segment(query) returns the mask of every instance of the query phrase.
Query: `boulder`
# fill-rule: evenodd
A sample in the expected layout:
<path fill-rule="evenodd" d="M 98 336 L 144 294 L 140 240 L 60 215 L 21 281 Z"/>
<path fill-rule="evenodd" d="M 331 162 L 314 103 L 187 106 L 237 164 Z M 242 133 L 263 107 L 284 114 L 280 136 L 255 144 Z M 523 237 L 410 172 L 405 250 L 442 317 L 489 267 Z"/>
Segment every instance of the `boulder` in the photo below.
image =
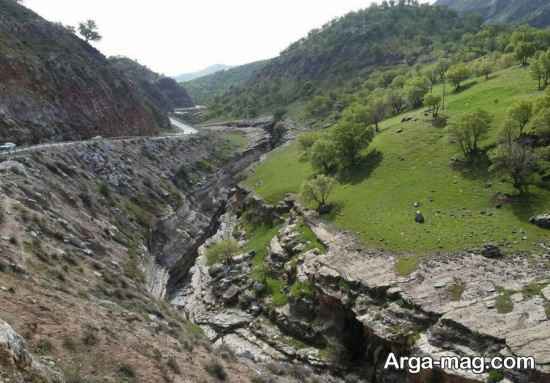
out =
<path fill-rule="evenodd" d="M 417 211 L 415 217 L 415 222 L 420 224 L 425 223 L 425 219 L 423 215 L 420 211 Z"/>
<path fill-rule="evenodd" d="M 534 224 L 539 227 L 547 229 L 550 229 L 550 214 L 542 214 L 530 218 L 530 223 Z"/>
<path fill-rule="evenodd" d="M 11 326 L 0 319 L 0 361 L 17 367 L 23 369 L 28 369 L 33 363 L 32 357 L 26 349 L 25 342 L 23 338 L 15 332 Z"/>
<path fill-rule="evenodd" d="M 481 252 L 482 255 L 487 258 L 498 258 L 503 256 L 501 250 L 498 246 L 491 244 L 485 244 Z"/>
<path fill-rule="evenodd" d="M 240 291 L 235 285 L 231 286 L 223 293 L 222 298 L 222 299 L 226 305 L 227 303 L 227 305 L 236 303 L 238 297 L 240 293 Z"/>

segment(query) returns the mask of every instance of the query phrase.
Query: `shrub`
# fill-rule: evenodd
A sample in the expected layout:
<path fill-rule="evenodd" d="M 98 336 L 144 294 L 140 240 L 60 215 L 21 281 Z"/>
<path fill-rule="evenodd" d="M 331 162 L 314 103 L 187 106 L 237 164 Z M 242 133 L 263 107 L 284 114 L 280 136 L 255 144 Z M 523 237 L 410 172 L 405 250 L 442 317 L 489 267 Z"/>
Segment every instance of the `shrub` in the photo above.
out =
<path fill-rule="evenodd" d="M 119 366 L 118 371 L 118 375 L 122 377 L 127 379 L 129 381 L 135 381 L 137 376 L 137 374 L 134 368 L 134 367 L 131 366 L 125 363 L 124 363 Z"/>
<path fill-rule="evenodd" d="M 466 159 L 471 160 L 479 153 L 479 143 L 481 139 L 487 136 L 490 127 L 492 123 L 493 118 L 490 114 L 483 110 L 478 110 L 478 111 L 464 114 L 455 125 L 451 127 L 450 132 L 451 139 L 459 146 Z"/>
<path fill-rule="evenodd" d="M 227 379 L 227 374 L 223 365 L 217 360 L 214 359 L 209 362 L 204 367 L 208 374 L 215 378 L 219 380 L 224 381 Z"/>
<path fill-rule="evenodd" d="M 326 209 L 327 205 L 328 198 L 332 191 L 336 183 L 336 182 L 333 178 L 322 175 L 319 175 L 314 178 L 305 182 L 302 186 L 301 194 L 303 199 L 308 203 L 316 203 L 318 212 L 322 212 Z"/>
<path fill-rule="evenodd" d="M 232 240 L 225 240 L 217 243 L 209 247 L 206 252 L 207 264 L 211 266 L 217 263 L 226 263 L 230 261 L 233 256 L 237 255 L 240 250 L 240 246 L 236 241 Z"/>
<path fill-rule="evenodd" d="M 170 356 L 167 361 L 167 365 L 175 374 L 180 375 L 181 373 L 181 369 L 175 357 L 174 356 Z"/>

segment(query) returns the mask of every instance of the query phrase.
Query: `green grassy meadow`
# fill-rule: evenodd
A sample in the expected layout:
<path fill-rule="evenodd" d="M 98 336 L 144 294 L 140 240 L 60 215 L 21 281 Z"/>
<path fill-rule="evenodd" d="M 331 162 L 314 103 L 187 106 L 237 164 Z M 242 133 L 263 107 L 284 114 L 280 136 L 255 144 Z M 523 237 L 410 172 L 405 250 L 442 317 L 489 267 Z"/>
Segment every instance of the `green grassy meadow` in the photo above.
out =
<path fill-rule="evenodd" d="M 449 142 L 448 128 L 439 128 L 432 125 L 430 116 L 425 116 L 422 109 L 391 118 L 381 123 L 381 132 L 365 152 L 364 165 L 352 176 L 337 187 L 330 200 L 336 207 L 327 219 L 342 228 L 356 232 L 366 245 L 406 254 L 424 255 L 442 251 L 456 251 L 478 247 L 487 242 L 496 242 L 509 252 L 520 250 L 536 251 L 540 240 L 548 238 L 548 232 L 531 224 L 527 221 L 531 215 L 550 210 L 550 191 L 532 188 L 529 199 L 496 207 L 493 198 L 497 192 L 514 193 L 509 184 L 493 178 L 484 168 L 467 172 L 453 169 L 450 165 L 451 158 L 459 154 L 458 149 Z M 493 113 L 495 120 L 490 135 L 483 145 L 492 145 L 508 108 L 516 99 L 536 97 L 541 94 L 526 69 L 516 67 L 494 73 L 489 81 L 478 77 L 464 84 L 463 91 L 455 94 L 448 85 L 448 107 L 443 113 L 448 116 L 450 125 L 460 114 L 481 108 Z M 303 181 L 312 175 L 313 171 L 307 160 L 301 160 L 297 143 L 292 143 L 273 152 L 244 182 L 269 202 L 278 202 L 287 192 L 298 193 Z M 426 219 L 426 224 L 415 224 L 415 210 L 421 210 Z M 412 116 L 416 121 L 401 123 L 403 116 Z M 433 91 L 440 95 L 442 86 L 436 86 Z M 420 209 L 413 206 L 415 202 L 420 203 Z M 411 269 L 410 265 L 405 265 L 404 269 Z"/>

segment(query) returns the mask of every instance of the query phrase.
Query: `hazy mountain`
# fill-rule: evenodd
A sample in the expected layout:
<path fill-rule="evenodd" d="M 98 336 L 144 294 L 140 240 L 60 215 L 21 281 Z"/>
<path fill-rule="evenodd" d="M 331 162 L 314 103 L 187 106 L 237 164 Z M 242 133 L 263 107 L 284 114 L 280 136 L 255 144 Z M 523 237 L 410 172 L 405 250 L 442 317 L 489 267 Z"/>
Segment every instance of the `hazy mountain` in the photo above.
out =
<path fill-rule="evenodd" d="M 435 5 L 445 5 L 461 13 L 468 12 L 473 12 L 478 13 L 489 23 L 527 23 L 539 27 L 550 26 L 550 2 L 547 0 L 438 0 Z"/>
<path fill-rule="evenodd" d="M 227 65 L 221 64 L 214 64 L 202 70 L 196 72 L 186 73 L 173 77 L 179 82 L 183 82 L 188 81 L 209 75 L 218 72 L 226 70 L 232 67 Z"/>

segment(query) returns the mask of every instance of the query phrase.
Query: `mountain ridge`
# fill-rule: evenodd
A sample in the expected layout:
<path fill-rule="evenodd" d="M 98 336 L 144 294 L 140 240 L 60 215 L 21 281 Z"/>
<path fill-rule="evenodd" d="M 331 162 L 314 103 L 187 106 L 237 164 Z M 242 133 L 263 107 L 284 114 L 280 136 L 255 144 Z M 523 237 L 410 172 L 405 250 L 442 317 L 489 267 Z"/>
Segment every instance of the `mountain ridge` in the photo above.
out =
<path fill-rule="evenodd" d="M 505 23 L 520 24 L 527 23 L 536 27 L 545 27 L 550 26 L 550 2 L 543 0 L 531 0 L 527 1 L 515 0 L 438 0 L 435 5 L 446 6 L 461 13 L 471 12 L 480 14 L 487 23 Z"/>
<path fill-rule="evenodd" d="M 181 82 L 185 82 L 204 77 L 218 72 L 227 70 L 233 68 L 233 66 L 222 64 L 213 64 L 201 70 L 193 72 L 184 73 L 173 77 L 176 81 Z"/>

